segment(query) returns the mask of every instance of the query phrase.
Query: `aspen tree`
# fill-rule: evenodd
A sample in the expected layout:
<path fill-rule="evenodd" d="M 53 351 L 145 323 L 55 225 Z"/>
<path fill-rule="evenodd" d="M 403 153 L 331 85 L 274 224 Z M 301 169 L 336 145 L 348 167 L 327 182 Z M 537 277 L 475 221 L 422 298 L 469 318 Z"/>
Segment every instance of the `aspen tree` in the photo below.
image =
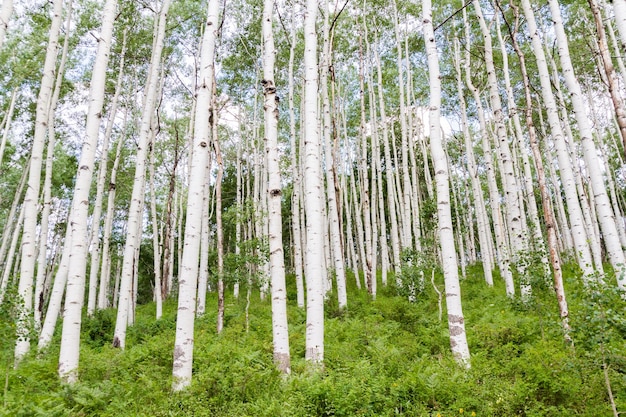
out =
<path fill-rule="evenodd" d="M 523 0 L 522 5 L 530 34 L 534 54 L 537 60 L 537 64 L 542 90 L 542 99 L 548 115 L 548 121 L 556 149 L 559 165 L 559 171 L 566 199 L 570 223 L 580 267 L 583 271 L 585 279 L 589 279 L 593 272 L 593 265 L 582 215 L 579 198 L 576 188 L 572 165 L 565 141 L 550 80 L 545 56 L 532 9 L 528 0 Z"/>
<path fill-rule="evenodd" d="M 57 71 L 55 83 L 49 107 L 48 119 L 48 141 L 46 153 L 44 182 L 43 185 L 39 241 L 35 282 L 34 303 L 34 318 L 37 329 L 40 329 L 43 312 L 44 296 L 43 292 L 44 288 L 44 282 L 48 265 L 47 261 L 49 245 L 48 239 L 49 233 L 49 218 L 52 202 L 52 182 L 54 151 L 56 144 L 55 117 L 57 104 L 61 89 L 69 46 L 69 41 L 71 28 L 72 6 L 71 0 L 67 6 L 65 23 L 66 33 L 63 45 L 60 62 Z"/>
<path fill-rule="evenodd" d="M 279 113 L 278 104 L 279 100 L 276 94 L 276 86 L 274 76 L 275 56 L 276 52 L 274 44 L 273 29 L 273 18 L 274 0 L 264 0 L 262 29 L 264 50 L 263 59 L 264 117 L 265 134 L 266 161 L 268 180 L 268 193 L 269 253 L 271 288 L 271 296 L 274 361 L 279 370 L 286 374 L 290 373 L 289 337 L 288 333 L 284 255 L 282 236 L 282 226 L 281 205 L 282 197 L 278 145 L 278 125 Z"/>
<path fill-rule="evenodd" d="M 96 152 L 104 98 L 104 91 L 106 76 L 106 72 L 111 44 L 113 24 L 117 11 L 117 0 L 106 0 L 102 15 L 102 26 L 91 79 L 86 126 L 86 137 L 83 146 L 75 182 L 75 190 L 70 213 L 71 223 L 71 231 L 68 235 L 71 239 L 66 238 L 66 245 L 71 244 L 69 251 L 67 285 L 65 301 L 65 308 L 59 358 L 59 375 L 66 383 L 76 383 L 78 375 L 81 317 L 84 295 L 86 264 L 88 204 L 84 204 L 88 200 Z"/>
<path fill-rule="evenodd" d="M 11 16 L 13 12 L 13 0 L 4 0 L 1 7 L 0 12 L 0 50 L 1 52 L 4 40 Z"/>
<path fill-rule="evenodd" d="M 155 25 L 154 42 L 144 94 L 143 106 L 135 162 L 135 170 L 127 226 L 127 235 L 124 247 L 117 316 L 113 343 L 113 347 L 125 348 L 127 326 L 133 322 L 134 314 L 135 279 L 136 275 L 134 271 L 138 254 L 143 223 L 143 209 L 145 198 L 147 160 L 153 131 L 152 126 L 154 114 L 157 103 L 157 96 L 162 52 L 164 47 L 164 39 L 166 27 L 167 14 L 172 0 L 163 0 L 159 14 L 154 18 L 159 20 Z"/>
<path fill-rule="evenodd" d="M 502 217 L 499 192 L 497 185 L 492 152 L 486 125 L 485 115 L 482 104 L 479 90 L 473 83 L 471 78 L 470 53 L 469 44 L 466 49 L 465 60 L 465 81 L 468 88 L 473 94 L 478 116 L 482 141 L 482 146 L 484 157 L 484 161 L 491 207 L 491 213 L 494 230 L 496 248 L 495 253 L 499 268 L 500 274 L 505 283 L 507 295 L 511 298 L 514 294 L 514 286 L 511 268 L 510 269 L 509 247 L 506 236 L 504 222 Z M 466 39 L 470 39 L 469 32 L 469 27 L 466 10 L 464 8 L 463 13 L 464 21 L 466 25 Z"/>
<path fill-rule="evenodd" d="M 607 192 L 595 145 L 593 139 L 591 124 L 586 112 L 581 89 L 577 79 L 570 59 L 568 42 L 563 27 L 559 9 L 555 6 L 555 1 L 551 0 L 550 3 L 560 58 L 566 84 L 569 91 L 581 137 L 581 142 L 583 149 L 583 155 L 588 171 L 595 201 L 595 206 L 609 260 L 615 271 L 618 287 L 626 291 L 626 261 L 617 230 L 615 218 Z M 609 90 L 616 88 L 610 79 L 615 78 L 608 68 L 610 57 L 606 45 L 602 44 L 601 39 L 605 39 L 602 34 L 604 30 L 602 22 L 596 23 L 599 38 L 598 42 L 609 82 Z M 616 112 L 616 117 L 623 139 L 626 144 L 626 114 L 623 107 L 623 102 L 616 101 L 615 95 L 619 96 L 619 92 L 611 93 Z M 600 17 L 594 0 L 589 0 L 595 19 Z"/>
<path fill-rule="evenodd" d="M 97 174 L 96 195 L 92 217 L 90 244 L 91 249 L 88 300 L 87 310 L 88 315 L 92 315 L 97 307 L 98 276 L 100 259 L 100 229 L 102 209 L 107 174 L 109 145 L 112 133 L 120 96 L 124 71 L 125 56 L 127 37 L 126 29 L 123 34 L 122 47 L 114 96 L 112 100 L 108 122 L 103 140 L 100 160 Z"/>
<path fill-rule="evenodd" d="M 523 183 L 520 187 L 519 191 L 521 196 L 520 203 L 520 207 L 524 207 L 523 201 L 527 201 L 526 207 L 529 219 L 534 251 L 538 252 L 546 275 L 549 274 L 549 269 L 547 255 L 535 198 L 533 176 L 531 171 L 530 162 L 525 142 L 518 108 L 515 100 L 513 87 L 511 82 L 507 51 L 500 27 L 499 15 L 496 13 L 496 24 L 497 34 L 502 54 L 503 72 L 507 96 L 507 103 L 509 111 L 509 122 L 512 122 L 514 135 L 521 159 L 523 174 L 517 176 Z M 526 292 L 530 290 L 528 281 L 522 283 L 522 291 L 527 286 Z M 522 218 L 525 224 L 525 217 Z M 497 7 L 500 8 L 499 2 Z M 524 277 L 526 281 L 528 277 Z"/>
<path fill-rule="evenodd" d="M 292 24 L 290 32 L 290 45 L 288 75 L 288 99 L 290 135 L 291 163 L 291 169 L 293 185 L 292 200 L 292 210 L 291 215 L 293 239 L 293 248 L 294 266 L 296 279 L 297 297 L 297 305 L 302 308 L 305 304 L 304 285 L 304 273 L 302 239 L 302 229 L 300 219 L 301 195 L 301 182 L 299 161 L 297 149 L 296 134 L 296 122 L 294 102 L 294 70 L 295 52 L 296 42 L 295 13 L 292 9 Z"/>
<path fill-rule="evenodd" d="M 484 277 L 487 285 L 492 286 L 493 282 L 492 268 L 494 264 L 491 249 L 492 246 L 490 228 L 484 203 L 485 200 L 481 183 L 478 174 L 477 165 L 467 118 L 467 114 L 465 98 L 463 92 L 462 74 L 460 63 L 460 48 L 458 38 L 454 38 L 455 58 L 455 68 L 457 76 L 457 91 L 460 103 L 461 125 L 463 133 L 468 173 L 469 173 L 473 196 L 480 248 Z"/>
<path fill-rule="evenodd" d="M 8 110 L 5 115 L 0 126 L 2 126 L 2 138 L 0 144 L 0 167 L 2 164 L 4 154 L 13 119 L 16 101 L 18 93 L 18 87 L 15 87 L 12 92 Z"/>
<path fill-rule="evenodd" d="M 624 101 L 621 95 L 620 90 L 611 55 L 609 50 L 605 32 L 603 18 L 596 0 L 588 0 L 594 20 L 597 35 L 596 40 L 598 48 L 600 61 L 606 76 L 607 87 L 611 98 L 615 113 L 616 120 L 626 153 L 626 109 L 624 106 Z M 623 290 L 625 284 L 621 282 L 620 274 L 618 276 L 618 284 Z M 551 0 L 550 2 L 553 18 L 556 12 L 551 4 L 557 0 Z M 557 41 L 562 41 L 558 37 Z M 558 50 L 560 51 L 563 46 Z M 626 277 L 624 279 L 626 283 Z"/>
<path fill-rule="evenodd" d="M 210 122 L 214 77 L 214 64 L 215 46 L 218 28 L 219 4 L 218 0 L 210 0 L 208 6 L 206 24 L 201 45 L 200 66 L 196 111 L 189 181 L 189 193 L 187 204 L 183 255 L 181 261 L 181 274 L 179 278 L 179 293 L 173 367 L 173 391 L 181 391 L 191 383 L 194 339 L 194 321 L 196 302 L 196 292 L 200 243 L 200 237 L 203 209 L 204 173 L 210 147 Z"/>
<path fill-rule="evenodd" d="M 152 229 L 153 258 L 154 276 L 154 291 L 153 296 L 156 306 L 155 305 L 156 320 L 160 319 L 162 315 L 162 304 L 161 281 L 162 277 L 160 267 L 160 252 L 159 231 L 156 206 L 155 166 L 154 148 L 156 143 L 152 141 L 149 151 L 149 181 L 150 203 L 150 213 Z"/>
<path fill-rule="evenodd" d="M 324 200 L 320 158 L 320 141 L 318 127 L 318 77 L 316 21 L 317 17 L 318 0 L 307 0 L 304 18 L 304 86 L 305 90 L 304 101 L 304 134 L 305 144 L 304 167 L 304 175 L 306 179 L 304 201 L 304 208 L 306 215 L 306 258 L 305 273 L 307 292 L 306 308 L 307 310 L 305 348 L 305 358 L 316 367 L 322 364 L 324 357 L 324 283 L 327 272 L 324 266 L 323 251 L 325 238 L 323 217 L 324 207 Z"/>
<path fill-rule="evenodd" d="M 549 253 L 554 279 L 554 287 L 557 298 L 565 339 L 569 343 L 573 342 L 570 336 L 569 313 L 563 283 L 561 261 L 557 244 L 557 237 L 554 217 L 550 203 L 550 198 L 548 190 L 546 177 L 543 165 L 543 160 L 536 133 L 532 115 L 533 110 L 531 92 L 529 79 L 525 62 L 525 57 L 517 41 L 516 37 L 519 21 L 519 9 L 512 2 L 511 5 L 515 12 L 515 19 L 514 30 L 511 36 L 512 43 L 520 62 L 520 67 L 523 82 L 526 101 L 526 106 L 525 119 L 536 170 L 542 204 L 544 219 L 544 223 L 546 227 Z"/>
<path fill-rule="evenodd" d="M 345 262 L 341 237 L 338 201 L 338 195 L 336 173 L 331 134 L 331 113 L 330 98 L 328 88 L 329 78 L 332 62 L 331 28 L 329 26 L 329 15 L 328 4 L 326 1 L 323 7 L 324 15 L 323 32 L 322 61 L 320 65 L 320 81 L 322 108 L 323 143 L 326 180 L 326 197 L 328 209 L 327 213 L 329 229 L 329 247 L 332 261 L 329 265 L 333 265 L 336 283 L 338 302 L 340 308 L 347 307 L 347 300 L 345 270 Z"/>
<path fill-rule="evenodd" d="M 517 195 L 518 186 L 514 171 L 513 162 L 505 125 L 503 107 L 501 101 L 494 62 L 491 35 L 483 16 L 479 0 L 472 0 L 483 36 L 485 54 L 484 54 L 490 94 L 490 100 L 495 126 L 499 156 L 502 172 L 502 182 L 506 211 L 506 220 L 509 233 L 512 259 L 520 275 L 524 276 L 526 267 L 524 261 L 519 258 L 518 254 L 528 249 L 527 238 L 524 234 L 521 226 L 522 212 Z"/>
<path fill-rule="evenodd" d="M 17 233 L 16 240 L 20 235 L 23 222 L 23 216 L 24 206 L 20 203 L 23 199 L 25 186 L 28 178 L 28 166 L 30 163 L 30 158 L 23 172 L 19 183 L 17 187 L 13 201 L 7 217 L 7 223 L 3 230 L 2 241 L 0 245 L 0 265 L 3 271 L 3 276 L 6 275 L 6 279 L 3 278 L 0 291 L 0 304 L 2 304 L 6 287 L 8 285 L 10 266 L 7 266 L 10 261 L 12 264 L 12 258 L 16 250 L 10 250 L 14 234 Z M 16 231 L 18 223 L 20 231 Z M 18 221 L 21 216 L 22 219 Z"/>
<path fill-rule="evenodd" d="M 121 152 L 124 142 L 124 137 L 120 136 L 117 141 L 114 161 L 111 169 L 108 187 L 107 200 L 107 210 L 105 216 L 103 228 L 102 247 L 102 255 L 100 273 L 100 280 L 98 296 L 98 309 L 104 309 L 109 307 L 109 287 L 111 271 L 110 246 L 111 235 L 114 215 L 116 190 L 117 184 L 117 173 L 121 157 Z M 125 128 L 128 111 L 126 110 L 123 125 Z"/>
<path fill-rule="evenodd" d="M 211 153 L 209 153 L 209 158 L 207 158 L 204 176 L 206 180 L 203 185 L 205 189 L 202 194 L 203 196 L 203 212 L 201 228 L 200 257 L 198 280 L 198 289 L 196 315 L 198 317 L 202 316 L 206 310 L 206 294 L 208 289 L 209 267 L 209 249 L 210 242 L 209 221 L 211 204 L 210 197 L 211 190 L 209 181 L 211 168 Z"/>
<path fill-rule="evenodd" d="M 222 216 L 222 185 L 224 169 L 224 165 L 218 133 L 218 120 L 217 101 L 215 80 L 214 78 L 212 100 L 211 102 L 212 116 L 211 130 L 212 142 L 215 153 L 217 169 L 215 189 L 216 236 L 217 256 L 217 288 L 218 302 L 216 330 L 219 335 L 223 329 L 224 323 L 225 304 L 224 281 L 224 236 Z"/>
<path fill-rule="evenodd" d="M 423 27 L 428 63 L 430 94 L 429 108 L 430 138 L 430 146 L 435 172 L 437 203 L 438 229 L 445 282 L 446 300 L 450 338 L 450 342 L 453 354 L 458 363 L 468 368 L 470 367 L 470 354 L 466 338 L 464 319 L 462 309 L 460 288 L 458 274 L 458 266 L 454 240 L 454 233 L 450 208 L 448 167 L 441 137 L 440 116 L 441 94 L 441 84 L 437 48 L 433 29 L 431 0 L 423 0 Z"/>
<path fill-rule="evenodd" d="M 16 327 L 17 335 L 15 350 L 15 364 L 17 365 L 30 348 L 30 337 L 27 323 L 32 314 L 34 277 L 35 273 L 37 245 L 37 225 L 39 210 L 39 199 L 43 153 L 48 127 L 50 104 L 56 69 L 56 63 L 60 29 L 62 22 L 63 0 L 55 0 L 53 4 L 53 14 L 49 34 L 40 88 L 36 104 L 36 116 L 28 179 L 24 201 L 24 215 L 21 245 L 21 258 L 18 291 L 21 304 Z"/>
<path fill-rule="evenodd" d="M 384 99 L 381 63 L 378 53 L 375 53 L 377 72 L 377 89 L 382 128 L 382 137 L 385 163 L 387 204 L 389 213 L 390 228 L 389 232 L 393 258 L 392 264 L 394 272 L 398 275 L 401 273 L 400 254 L 401 250 L 400 244 L 399 231 L 395 201 L 397 196 L 395 184 L 393 180 L 393 170 L 392 161 L 389 143 L 389 131 Z M 405 111 L 404 99 L 401 99 L 400 105 L 400 116 L 404 130 L 406 130 Z M 396 29 L 397 42 L 400 42 L 398 29 Z M 380 198 L 384 195 L 381 183 Z M 404 95 L 402 89 L 400 97 Z M 402 79 L 399 85 L 403 84 Z M 385 210 L 381 210 L 382 215 Z M 386 229 L 383 234 L 386 235 Z M 399 68 L 402 66 L 400 62 Z"/>
<path fill-rule="evenodd" d="M 5 264 L 0 283 L 0 304 L 2 304 L 7 287 L 11 279 L 12 265 L 16 257 L 16 250 L 23 224 L 25 208 L 22 205 L 13 231 L 11 235 L 12 236 L 8 250 L 7 260 Z"/>
<path fill-rule="evenodd" d="M 621 54 L 626 55 L 626 0 L 612 0 L 613 5 L 615 21 L 620 37 Z"/>

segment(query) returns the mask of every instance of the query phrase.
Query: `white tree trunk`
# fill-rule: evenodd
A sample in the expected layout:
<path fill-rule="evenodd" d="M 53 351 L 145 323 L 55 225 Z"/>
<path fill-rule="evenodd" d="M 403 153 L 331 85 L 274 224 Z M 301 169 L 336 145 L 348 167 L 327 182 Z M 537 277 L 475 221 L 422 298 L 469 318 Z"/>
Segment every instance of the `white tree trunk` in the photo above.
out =
<path fill-rule="evenodd" d="M 55 123 L 56 107 L 60 93 L 68 51 L 71 28 L 72 6 L 72 2 L 68 2 L 66 13 L 66 35 L 64 41 L 60 62 L 57 73 L 54 90 L 50 103 L 48 118 L 48 140 L 46 158 L 46 168 L 43 189 L 43 205 L 41 215 L 39 243 L 36 276 L 35 282 L 34 313 L 35 324 L 38 330 L 40 327 L 43 314 L 44 288 L 44 282 L 48 266 L 47 260 L 48 256 L 49 218 L 52 201 L 52 176 L 54 153 L 54 149 L 56 145 Z"/>
<path fill-rule="evenodd" d="M 113 343 L 113 347 L 125 348 L 126 332 L 128 324 L 132 322 L 132 312 L 128 311 L 134 307 L 134 279 L 136 279 L 134 272 L 143 227 L 143 207 L 145 198 L 146 178 L 146 166 L 152 132 L 152 124 L 155 111 L 162 53 L 163 49 L 167 15 L 172 0 L 163 0 L 158 17 L 158 24 L 155 29 L 155 39 L 144 94 L 144 99 L 138 139 L 134 178 L 127 225 L 128 229 L 124 248 L 118 307 Z"/>
<path fill-rule="evenodd" d="M 473 94 L 479 120 L 482 143 L 489 195 L 495 239 L 495 251 L 496 258 L 502 279 L 504 280 L 507 294 L 511 298 L 514 294 L 514 285 L 511 268 L 510 269 L 509 246 L 507 240 L 504 223 L 502 216 L 500 202 L 500 196 L 497 185 L 492 152 L 486 125 L 485 116 L 478 88 L 474 86 L 471 79 L 470 60 L 470 51 L 468 45 L 465 57 L 465 69 L 466 83 L 468 87 Z M 469 34 L 469 24 L 467 18 L 465 8 L 463 13 L 466 24 L 466 39 L 470 39 Z"/>
<path fill-rule="evenodd" d="M 509 232 L 512 259 L 521 276 L 525 274 L 525 263 L 516 255 L 528 248 L 527 239 L 523 232 L 521 221 L 523 215 L 517 196 L 517 180 L 514 173 L 514 168 L 504 120 L 504 116 L 493 57 L 491 35 L 483 16 L 479 0 L 472 0 L 483 35 L 488 80 L 492 110 L 495 124 L 499 150 L 499 160 L 502 170 L 502 184 L 505 200 L 507 225 Z"/>
<path fill-rule="evenodd" d="M 325 226 L 323 218 L 324 208 L 324 198 L 320 158 L 321 148 L 318 127 L 318 78 L 316 21 L 318 5 L 318 0 L 307 0 L 304 21 L 305 48 L 304 53 L 304 82 L 305 86 L 304 105 L 304 128 L 305 150 L 304 158 L 306 183 L 304 205 L 306 216 L 306 258 L 305 273 L 307 292 L 307 319 L 305 345 L 305 359 L 316 365 L 320 365 L 324 358 L 324 283 L 327 273 L 324 266 L 324 254 Z"/>
<path fill-rule="evenodd" d="M 179 278 L 179 293 L 173 368 L 173 391 L 180 391 L 186 388 L 191 382 L 194 335 L 194 323 L 201 227 L 203 212 L 204 173 L 210 148 L 210 134 L 208 120 L 210 120 L 211 100 L 213 93 L 215 44 L 218 28 L 219 2 L 215 0 L 209 0 L 207 18 L 202 44 L 194 135 L 189 182 L 189 192 L 185 228 L 183 255 L 181 261 L 181 274 Z"/>
<path fill-rule="evenodd" d="M 489 286 L 493 286 L 493 280 L 492 269 L 494 264 L 493 257 L 491 250 L 492 246 L 490 228 L 484 204 L 485 199 L 477 168 L 473 145 L 466 114 L 466 104 L 463 92 L 462 75 L 460 64 L 460 49 L 458 39 L 455 37 L 455 67 L 457 74 L 457 90 L 460 104 L 461 124 L 463 132 L 468 171 L 470 176 L 479 240 L 484 279 Z"/>
<path fill-rule="evenodd" d="M 469 368 L 470 364 L 470 355 L 465 330 L 458 273 L 458 266 L 454 241 L 452 218 L 450 209 L 448 165 L 441 138 L 440 116 L 441 94 L 441 84 L 437 48 L 433 29 L 431 0 L 423 0 L 423 26 L 428 62 L 430 93 L 430 111 L 429 115 L 430 129 L 430 145 L 434 167 L 437 192 L 437 204 L 438 226 L 445 283 L 447 309 L 451 348 L 455 359 L 462 365 Z"/>
<path fill-rule="evenodd" d="M 99 291 L 98 296 L 98 309 L 104 309 L 109 307 L 109 289 L 111 269 L 110 250 L 110 240 L 114 215 L 116 188 L 116 182 L 117 172 L 121 156 L 121 150 L 123 147 L 123 137 L 119 137 L 116 149 L 116 153 L 112 169 L 110 175 L 107 199 L 107 210 L 104 222 L 102 244 L 102 254 Z M 126 125 L 127 111 L 123 125 Z"/>
<path fill-rule="evenodd" d="M 618 285 L 622 290 L 626 290 L 626 268 L 623 248 L 620 241 L 614 214 L 605 186 L 603 175 L 593 137 L 592 125 L 586 112 L 582 90 L 574 72 L 569 53 L 569 46 L 560 15 L 560 10 L 554 0 L 550 2 L 558 45 L 559 55 L 565 80 L 571 99 L 580 133 L 584 159 L 587 167 L 594 198 L 597 215 L 609 260 L 614 269 Z"/>
<path fill-rule="evenodd" d="M 103 199 L 104 192 L 108 167 L 108 160 L 109 144 L 112 133 L 118 105 L 122 84 L 124 68 L 126 44 L 126 31 L 124 31 L 121 56 L 114 96 L 112 100 L 108 122 L 103 141 L 97 177 L 96 196 L 92 218 L 90 246 L 91 251 L 89 285 L 88 300 L 87 311 L 89 316 L 94 313 L 97 303 L 98 279 L 100 256 L 100 229 Z"/>
<path fill-rule="evenodd" d="M 4 40 L 8 27 L 9 22 L 13 11 L 13 0 L 4 0 L 2 4 L 2 8 L 0 10 L 0 50 L 1 52 Z"/>
<path fill-rule="evenodd" d="M 59 360 L 59 375 L 64 382 L 73 383 L 77 381 L 78 375 L 81 317 L 84 296 L 86 264 L 88 205 L 84 202 L 89 200 L 89 194 L 93 173 L 94 162 L 98 141 L 104 97 L 104 92 L 106 77 L 106 72 L 111 44 L 113 25 L 117 10 L 117 0 L 107 0 L 104 6 L 102 17 L 103 21 L 91 81 L 86 126 L 86 137 L 84 141 L 75 183 L 75 190 L 70 213 L 71 229 L 71 247 L 68 268 L 68 278 L 65 302 L 65 308 Z"/>
<path fill-rule="evenodd" d="M 282 197 L 278 145 L 278 121 L 279 117 L 278 100 L 274 79 L 275 51 L 273 33 L 273 18 L 274 0 L 264 0 L 262 27 L 264 51 L 263 58 L 263 70 L 264 106 L 266 161 L 268 180 L 268 189 L 269 257 L 270 267 L 272 318 L 274 361 L 279 370 L 286 374 L 290 374 L 289 336 L 288 332 L 284 254 L 282 238 L 282 226 L 281 203 Z"/>
<path fill-rule="evenodd" d="M 294 70 L 295 50 L 297 38 L 295 26 L 292 16 L 291 38 L 289 59 L 288 78 L 288 93 L 290 132 L 291 163 L 293 187 L 292 200 L 292 214 L 293 248 L 294 266 L 296 279 L 297 295 L 297 306 L 303 308 L 305 305 L 304 280 L 303 248 L 302 247 L 302 231 L 300 219 L 301 191 L 300 167 L 297 149 L 300 142 L 296 142 L 296 121 L 294 103 Z"/>
<path fill-rule="evenodd" d="M 563 134 L 552 88 L 545 56 L 532 9 L 528 0 L 523 0 L 522 5 L 531 37 L 533 49 L 536 58 L 541 85 L 543 102 L 548 114 L 548 121 L 557 153 L 559 165 L 559 171 L 567 203 L 570 223 L 580 267 L 583 271 L 584 277 L 589 278 L 593 273 L 593 264 L 587 238 L 587 234 L 584 228 L 584 223 L 578 195 L 576 188 L 572 165 Z"/>
<path fill-rule="evenodd" d="M 626 0 L 612 0 L 614 10 L 615 22 L 620 36 L 621 44 L 621 53 L 626 55 Z"/>
<path fill-rule="evenodd" d="M 3 158 L 12 124 L 15 107 L 18 91 L 18 87 L 15 87 L 12 92 L 10 101 L 9 108 L 3 119 L 1 126 L 3 131 L 0 146 L 0 165 L 2 164 Z"/>
<path fill-rule="evenodd" d="M 28 182 L 24 199 L 24 221 L 21 248 L 22 255 L 18 291 L 21 303 L 17 325 L 17 340 L 15 348 L 15 360 L 17 365 L 22 358 L 30 350 L 30 339 L 28 327 L 28 321 L 32 314 L 33 298 L 33 289 L 37 250 L 37 224 L 39 212 L 39 198 L 43 153 L 48 127 L 50 104 L 55 75 L 59 35 L 62 20 L 63 0 L 55 0 L 52 20 L 49 35 L 40 89 L 37 100 L 37 105 L 34 135 L 31 153 Z"/>

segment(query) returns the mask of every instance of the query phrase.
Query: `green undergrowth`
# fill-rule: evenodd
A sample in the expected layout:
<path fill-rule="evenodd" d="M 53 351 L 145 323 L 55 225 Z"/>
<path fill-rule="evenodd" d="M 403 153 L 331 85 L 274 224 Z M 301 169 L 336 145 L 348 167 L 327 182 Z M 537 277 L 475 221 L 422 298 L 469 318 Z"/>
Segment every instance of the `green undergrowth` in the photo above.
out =
<path fill-rule="evenodd" d="M 439 320 L 438 297 L 428 281 L 413 303 L 397 295 L 394 289 L 381 287 L 374 302 L 365 292 L 350 288 L 348 308 L 340 310 L 332 296 L 326 306 L 324 369 L 312 372 L 304 359 L 306 315 L 290 296 L 289 315 L 292 373 L 284 378 L 272 365 L 271 306 L 254 292 L 246 324 L 245 296 L 239 300 L 227 299 L 224 332 L 216 335 L 216 296 L 209 294 L 209 313 L 196 320 L 193 381 L 187 392 L 173 394 L 170 389 L 176 301 L 165 302 L 163 318 L 155 322 L 153 304 L 138 307 L 136 322 L 128 331 L 125 351 L 110 347 L 116 318 L 113 310 L 100 311 L 92 318 L 84 318 L 81 348 L 80 382 L 70 386 L 59 383 L 56 373 L 59 335 L 47 353 L 26 358 L 17 370 L 12 370 L 11 311 L 7 308 L 0 310 L 3 370 L 0 416 L 425 416 L 612 416 L 605 381 L 604 366 L 619 410 L 626 413 L 626 324 L 623 299 L 609 290 L 582 290 L 574 271 L 568 271 L 567 281 L 574 348 L 565 344 L 554 294 L 550 289 L 537 290 L 529 304 L 507 298 L 499 279 L 493 288 L 486 287 L 479 269 L 468 269 L 468 277 L 462 281 L 463 306 L 471 355 L 471 369 L 467 370 L 456 364 L 450 352 L 444 299 L 443 318 Z M 443 279 L 437 275 L 437 286 L 443 291 Z"/>

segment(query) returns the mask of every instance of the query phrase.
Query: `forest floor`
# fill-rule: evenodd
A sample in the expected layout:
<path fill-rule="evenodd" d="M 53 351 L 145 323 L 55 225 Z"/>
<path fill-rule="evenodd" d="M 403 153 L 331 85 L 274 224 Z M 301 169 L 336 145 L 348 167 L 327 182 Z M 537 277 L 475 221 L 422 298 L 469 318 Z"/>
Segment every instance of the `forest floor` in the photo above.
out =
<path fill-rule="evenodd" d="M 253 292 L 247 321 L 245 295 L 236 301 L 227 293 L 225 325 L 223 333 L 216 335 L 216 295 L 209 294 L 209 313 L 196 321 L 193 381 L 187 392 L 172 394 L 171 387 L 176 301 L 165 302 L 163 318 L 155 322 L 155 304 L 139 306 L 135 325 L 129 328 L 125 352 L 111 347 L 115 311 L 106 309 L 83 321 L 79 382 L 71 386 L 61 384 L 57 377 L 60 325 L 53 345 L 47 352 L 27 357 L 16 371 L 13 367 L 14 324 L 8 303 L 0 307 L 1 402 L 0 416 L 358 416 L 613 416 L 606 382 L 609 381 L 618 412 L 626 413 L 626 303 L 611 290 L 582 290 L 575 270 L 566 271 L 566 285 L 574 345 L 565 344 L 554 293 L 548 285 L 535 285 L 533 300 L 526 304 L 507 298 L 500 280 L 491 288 L 485 285 L 480 269 L 470 269 L 462 283 L 462 295 L 467 335 L 471 354 L 471 369 L 467 370 L 457 365 L 450 352 L 444 300 L 442 320 L 439 316 L 438 296 L 428 281 L 413 303 L 398 294 L 394 288 L 381 288 L 375 302 L 365 292 L 350 288 L 347 308 L 340 311 L 331 295 L 326 306 L 324 370 L 312 373 L 304 360 L 306 312 L 296 307 L 294 288 L 290 285 L 289 317 L 292 370 L 290 377 L 282 377 L 272 364 L 271 313 L 269 301 L 260 301 L 258 292 Z M 443 291 L 443 279 L 437 275 L 439 291 Z"/>

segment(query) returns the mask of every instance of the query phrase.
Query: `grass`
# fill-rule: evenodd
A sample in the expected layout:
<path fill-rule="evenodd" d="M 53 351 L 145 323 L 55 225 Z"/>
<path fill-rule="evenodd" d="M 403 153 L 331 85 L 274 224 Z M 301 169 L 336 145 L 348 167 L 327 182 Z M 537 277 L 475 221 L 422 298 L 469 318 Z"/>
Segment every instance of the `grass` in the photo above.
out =
<path fill-rule="evenodd" d="M 80 382 L 68 387 L 57 380 L 58 334 L 51 349 L 39 357 L 29 356 L 16 371 L 11 368 L 12 349 L 10 311 L 0 309 L 0 323 L 4 338 L 0 345 L 6 383 L 1 402 L 0 416 L 382 416 L 612 416 L 601 365 L 606 362 L 618 410 L 626 412 L 626 323 L 623 300 L 610 292 L 590 293 L 580 288 L 574 271 L 568 271 L 567 283 L 575 349 L 564 344 L 553 292 L 548 289 L 537 290 L 532 302 L 526 305 L 507 299 L 500 281 L 491 289 L 484 284 L 479 269 L 470 269 L 462 289 L 467 334 L 472 356 L 471 370 L 458 367 L 450 354 L 447 324 L 438 320 L 437 296 L 428 284 L 412 304 L 389 288 L 381 288 L 375 302 L 366 293 L 350 288 L 348 309 L 340 310 L 331 296 L 326 309 L 325 367 L 321 373 L 310 373 L 304 359 L 305 313 L 290 300 L 289 311 L 292 375 L 285 379 L 272 366 L 271 306 L 253 293 L 248 333 L 245 321 L 245 300 L 227 299 L 225 329 L 219 336 L 215 330 L 216 307 L 196 321 L 193 383 L 188 391 L 174 395 L 170 390 L 176 303 L 172 299 L 165 302 L 163 318 L 155 322 L 153 304 L 138 307 L 136 324 L 130 328 L 124 353 L 110 347 L 115 317 L 114 311 L 103 311 L 84 321 L 81 348 Z M 208 305 L 216 306 L 215 296 L 210 293 Z"/>

